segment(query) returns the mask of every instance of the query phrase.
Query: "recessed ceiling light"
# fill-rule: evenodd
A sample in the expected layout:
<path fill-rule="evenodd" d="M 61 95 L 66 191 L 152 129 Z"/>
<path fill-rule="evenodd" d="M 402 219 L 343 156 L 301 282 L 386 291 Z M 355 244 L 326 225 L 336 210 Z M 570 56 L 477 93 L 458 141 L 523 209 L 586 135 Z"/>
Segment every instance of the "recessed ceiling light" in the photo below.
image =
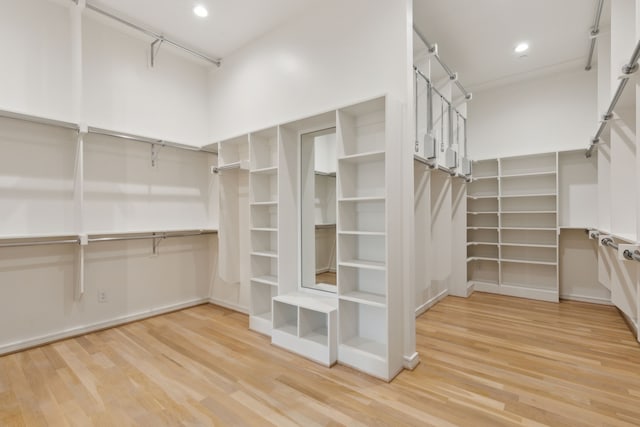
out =
<path fill-rule="evenodd" d="M 203 18 L 208 16 L 208 10 L 202 5 L 196 5 L 193 10 L 194 14 L 199 17 L 201 17 Z"/>
<path fill-rule="evenodd" d="M 528 43 L 524 42 L 522 42 L 517 45 L 514 50 L 517 53 L 522 53 L 528 50 L 529 48 L 529 47 Z"/>

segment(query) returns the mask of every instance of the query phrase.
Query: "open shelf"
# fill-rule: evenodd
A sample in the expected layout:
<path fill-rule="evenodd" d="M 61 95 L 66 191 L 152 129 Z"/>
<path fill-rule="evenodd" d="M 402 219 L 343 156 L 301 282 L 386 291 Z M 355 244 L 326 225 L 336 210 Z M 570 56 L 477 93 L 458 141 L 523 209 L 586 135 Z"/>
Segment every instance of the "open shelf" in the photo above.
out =
<path fill-rule="evenodd" d="M 365 268 L 360 268 L 346 264 L 340 264 L 338 271 L 339 293 L 341 298 L 357 302 L 381 306 L 386 305 L 386 272 L 383 270 L 376 270 Z"/>
<path fill-rule="evenodd" d="M 218 155 L 219 155 L 218 167 L 240 164 L 250 158 L 249 157 L 248 136 L 244 135 L 239 137 L 226 140 L 220 142 Z"/>
<path fill-rule="evenodd" d="M 550 196 L 536 196 L 512 197 L 502 198 L 500 206 L 501 212 L 505 213 L 514 212 L 521 212 L 525 211 L 534 212 L 549 212 L 556 211 L 557 207 L 557 199 L 555 195 Z"/>
<path fill-rule="evenodd" d="M 277 300 L 273 300 L 273 330 L 296 336 L 298 335 L 298 310 L 296 306 L 284 303 Z"/>
<path fill-rule="evenodd" d="M 497 214 L 478 215 L 469 214 L 467 216 L 467 227 L 498 227 L 499 222 Z"/>
<path fill-rule="evenodd" d="M 498 259 L 498 246 L 490 245 L 476 245 L 472 246 L 467 246 L 467 258 L 473 258 Z"/>
<path fill-rule="evenodd" d="M 544 247 L 522 246 L 503 246 L 501 248 L 501 260 L 513 262 L 529 262 L 536 263 L 557 264 L 557 249 L 554 247 Z"/>
<path fill-rule="evenodd" d="M 340 325 L 340 352 L 342 357 L 342 351 L 356 351 L 366 353 L 382 360 L 386 360 L 387 354 L 387 327 L 385 319 L 386 318 L 384 309 L 341 299 L 339 303 L 340 316 L 344 318 Z"/>
<path fill-rule="evenodd" d="M 249 138 L 251 148 L 250 165 L 252 172 L 265 171 L 272 169 L 277 169 L 278 163 L 278 146 L 277 142 L 278 132 L 276 126 L 268 129 L 250 134 Z"/>
<path fill-rule="evenodd" d="M 277 258 L 269 257 L 255 256 L 251 256 L 251 269 L 252 277 L 278 277 L 278 262 Z"/>
<path fill-rule="evenodd" d="M 544 289 L 551 290 L 557 290 L 557 265 L 531 264 L 527 264 L 520 262 L 508 262 L 502 261 L 502 284 L 512 286 L 523 288 Z"/>
<path fill-rule="evenodd" d="M 552 172 L 556 172 L 557 168 L 556 152 L 539 154 L 502 158 L 500 160 L 500 176 L 523 175 L 532 175 Z"/>
<path fill-rule="evenodd" d="M 277 229 L 277 212 L 278 214 L 277 204 L 252 204 L 250 213 L 251 219 L 252 229 Z"/>
<path fill-rule="evenodd" d="M 251 174 L 250 179 L 250 184 L 252 188 L 251 194 L 252 198 L 251 203 L 256 204 L 261 204 L 266 205 L 275 204 L 278 198 L 277 183 L 278 185 L 278 176 L 275 174 Z"/>
<path fill-rule="evenodd" d="M 349 161 L 340 160 L 338 163 L 339 174 L 338 185 L 340 198 L 384 197 L 386 195 L 385 184 L 385 162 L 383 158 L 374 157 L 371 161 L 354 163 Z"/>
<path fill-rule="evenodd" d="M 502 230 L 501 237 L 501 244 L 521 244 L 526 245 L 530 244 L 537 245 L 557 245 L 557 233 L 556 229 L 550 230 L 530 230 L 512 229 Z"/>
<path fill-rule="evenodd" d="M 494 177 L 498 176 L 498 159 L 489 159 L 487 160 L 480 160 L 472 162 L 472 174 L 474 179 L 490 177 Z"/>
<path fill-rule="evenodd" d="M 500 194 L 503 196 L 528 195 L 536 195 L 555 194 L 557 191 L 556 174 L 551 175 L 523 176 L 516 176 L 509 178 L 502 178 L 500 184 Z"/>
<path fill-rule="evenodd" d="M 338 138 L 341 143 L 339 143 L 339 157 L 347 157 L 358 154 L 380 151 L 384 151 L 386 147 L 385 140 L 386 127 L 385 124 L 385 100 L 382 98 L 376 100 L 367 102 L 353 107 L 342 109 L 338 111 Z"/>
<path fill-rule="evenodd" d="M 467 191 L 469 196 L 478 197 L 489 197 L 487 196 L 497 197 L 499 193 L 499 186 L 497 180 L 483 180 L 479 181 L 475 181 L 467 184 Z"/>
<path fill-rule="evenodd" d="M 379 236 L 345 235 L 340 233 L 339 238 L 339 256 L 340 264 L 360 265 L 366 268 L 385 268 L 386 253 L 385 236 Z"/>
<path fill-rule="evenodd" d="M 471 260 L 467 265 L 467 280 L 470 282 L 479 282 L 497 284 L 499 283 L 499 264 L 497 260 Z"/>
<path fill-rule="evenodd" d="M 278 170 L 279 169 L 275 166 L 271 166 L 273 167 L 268 167 L 260 169 L 254 169 L 250 171 L 250 173 L 258 175 L 273 175 L 277 174 Z"/>
<path fill-rule="evenodd" d="M 367 200 L 365 201 L 342 201 L 339 208 L 340 232 L 356 231 L 367 232 L 375 232 L 384 233 L 385 229 L 385 200 Z"/>
<path fill-rule="evenodd" d="M 504 229 L 515 228 L 552 229 L 557 227 L 557 218 L 555 213 L 503 213 L 501 216 L 501 227 Z"/>
<path fill-rule="evenodd" d="M 493 243 L 498 244 L 498 233 L 497 229 L 487 230 L 474 230 L 472 229 L 467 231 L 467 242 L 474 243 L 472 242 L 485 243 Z"/>
<path fill-rule="evenodd" d="M 329 338 L 328 333 L 328 322 L 326 313 L 316 311 L 301 307 L 299 312 L 300 324 L 300 338 L 302 338 L 327 347 Z"/>
<path fill-rule="evenodd" d="M 494 198 L 478 199 L 473 199 L 469 198 L 467 202 L 467 206 L 468 212 L 498 212 L 499 208 L 498 199 L 499 198 L 495 197 Z"/>
<path fill-rule="evenodd" d="M 252 280 L 250 289 L 251 297 L 251 315 L 249 320 L 251 329 L 257 332 L 268 335 L 271 333 L 272 323 L 272 298 L 277 295 L 277 287 L 273 285 Z"/>

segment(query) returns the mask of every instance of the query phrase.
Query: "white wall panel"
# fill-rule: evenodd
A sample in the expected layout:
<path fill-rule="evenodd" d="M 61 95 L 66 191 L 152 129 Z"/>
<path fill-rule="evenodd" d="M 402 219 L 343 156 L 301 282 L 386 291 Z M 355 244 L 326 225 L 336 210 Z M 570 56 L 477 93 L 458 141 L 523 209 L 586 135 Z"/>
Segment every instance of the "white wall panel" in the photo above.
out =
<path fill-rule="evenodd" d="M 128 32 L 122 31 L 122 27 L 98 17 L 92 11 L 85 11 L 83 18 L 83 57 L 84 119 L 90 125 L 193 145 L 204 145 L 211 142 L 208 137 L 208 66 L 186 59 L 167 46 L 161 48 L 154 69 L 149 66 L 149 45 L 154 40 L 135 37 Z"/>
<path fill-rule="evenodd" d="M 2 52 L 2 65 L 0 69 L 0 108 L 71 121 L 72 112 L 71 99 L 71 68 L 71 31 L 69 9 L 59 4 L 44 0 L 27 0 L 11 1 L 7 0 L 0 2 L 0 52 Z"/>
<path fill-rule="evenodd" d="M 295 19 L 250 44 L 236 53 L 225 58 L 223 66 L 211 73 L 211 122 L 213 139 L 221 139 L 319 113 L 387 93 L 399 99 L 407 99 L 408 59 L 406 26 L 408 2 L 395 0 L 324 0 Z"/>
<path fill-rule="evenodd" d="M 596 116 L 596 72 L 587 73 L 582 69 L 515 83 L 495 88 L 474 92 L 474 99 L 469 105 L 468 133 L 469 137 L 469 156 L 475 160 L 547 152 L 586 148 L 597 124 L 594 120 Z"/>

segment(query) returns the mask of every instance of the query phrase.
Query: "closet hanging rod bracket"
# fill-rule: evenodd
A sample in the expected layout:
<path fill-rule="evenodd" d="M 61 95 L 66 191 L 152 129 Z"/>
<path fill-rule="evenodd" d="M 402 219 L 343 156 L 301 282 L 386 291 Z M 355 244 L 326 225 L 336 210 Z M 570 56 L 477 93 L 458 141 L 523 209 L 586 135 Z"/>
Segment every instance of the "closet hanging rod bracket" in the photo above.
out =
<path fill-rule="evenodd" d="M 162 45 L 162 44 L 165 40 L 163 36 L 160 36 L 153 41 L 150 46 L 150 64 L 151 68 L 155 67 L 156 58 Z"/>
<path fill-rule="evenodd" d="M 620 244 L 618 251 L 618 259 L 624 261 L 640 261 L 640 246 L 636 244 Z"/>
<path fill-rule="evenodd" d="M 160 151 L 165 145 L 163 141 L 159 141 L 156 143 L 152 143 L 151 146 L 151 165 L 152 167 L 156 167 L 159 154 Z"/>

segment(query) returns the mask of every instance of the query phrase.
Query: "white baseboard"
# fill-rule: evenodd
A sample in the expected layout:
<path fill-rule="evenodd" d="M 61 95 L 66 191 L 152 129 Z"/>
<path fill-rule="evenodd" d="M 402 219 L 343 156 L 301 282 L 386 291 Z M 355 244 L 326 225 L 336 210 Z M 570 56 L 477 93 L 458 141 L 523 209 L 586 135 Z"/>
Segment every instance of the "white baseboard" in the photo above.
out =
<path fill-rule="evenodd" d="M 623 312 L 622 310 L 618 309 L 618 311 L 622 316 L 631 331 L 634 335 L 639 342 L 640 340 L 640 327 L 636 321 L 635 321 Z"/>
<path fill-rule="evenodd" d="M 414 352 L 412 355 L 408 356 L 405 355 L 403 358 L 403 365 L 405 369 L 412 370 L 420 363 L 420 358 L 418 352 Z"/>
<path fill-rule="evenodd" d="M 231 303 L 221 300 L 213 298 L 209 298 L 208 301 L 211 304 L 216 305 L 235 311 L 245 314 L 249 315 L 249 309 L 236 304 Z"/>
<path fill-rule="evenodd" d="M 585 296 L 570 294 L 560 294 L 560 300 L 568 300 L 573 301 L 590 303 L 604 305 L 613 305 L 610 299 L 596 298 Z"/>
<path fill-rule="evenodd" d="M 441 293 L 434 297 L 430 299 L 426 302 L 418 307 L 415 312 L 416 317 L 420 316 L 422 314 L 439 302 L 441 300 L 447 296 L 448 296 L 448 290 L 446 289 L 441 292 Z"/>
<path fill-rule="evenodd" d="M 74 337 L 140 320 L 208 303 L 210 298 L 198 298 L 190 301 L 168 305 L 127 315 L 104 321 L 82 326 L 75 327 L 37 337 L 2 345 L 0 345 L 0 355 L 16 352 L 43 345 L 53 342 L 69 338 Z"/>

